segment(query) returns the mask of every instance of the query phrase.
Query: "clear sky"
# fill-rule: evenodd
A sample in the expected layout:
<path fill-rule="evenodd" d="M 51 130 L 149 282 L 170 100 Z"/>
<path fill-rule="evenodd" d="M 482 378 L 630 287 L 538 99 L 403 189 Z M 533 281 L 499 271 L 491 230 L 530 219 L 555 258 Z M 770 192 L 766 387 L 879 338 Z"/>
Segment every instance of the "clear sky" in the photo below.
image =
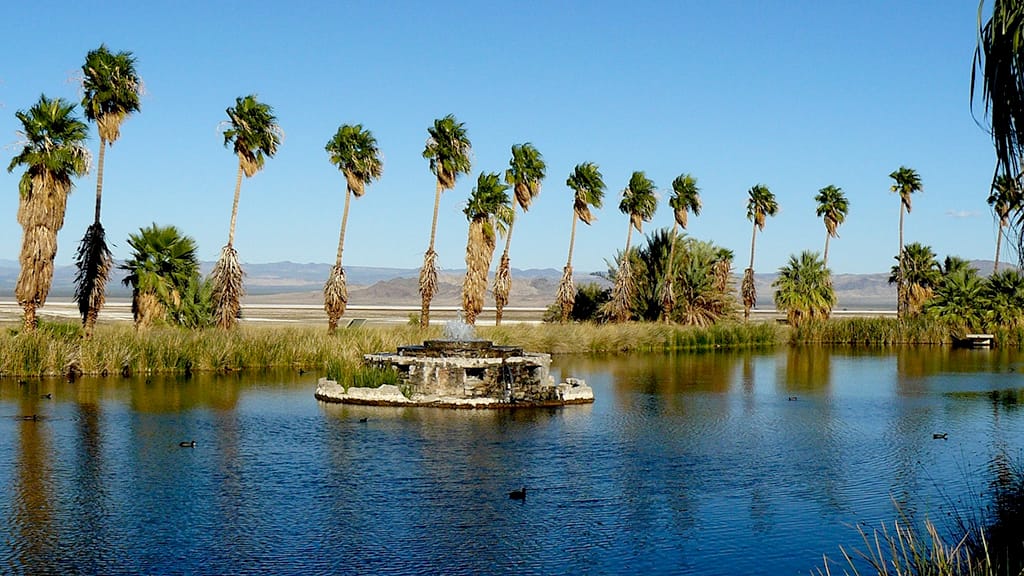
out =
<path fill-rule="evenodd" d="M 924 186 L 905 222 L 905 239 L 931 245 L 939 256 L 992 259 L 997 228 L 985 201 L 995 162 L 989 137 L 971 116 L 969 85 L 978 9 L 976 0 L 751 1 L 359 2 L 38 2 L 5 5 L 0 66 L 0 152 L 5 167 L 16 152 L 17 110 L 29 108 L 42 93 L 80 101 L 80 68 L 89 49 L 132 50 L 145 85 L 141 112 L 125 121 L 120 139 L 106 155 L 103 220 L 116 258 L 128 257 L 127 235 L 152 222 L 175 225 L 198 240 L 202 260 L 214 260 L 226 240 L 238 159 L 225 147 L 218 128 L 236 97 L 252 93 L 273 107 L 286 136 L 278 154 L 242 186 L 235 246 L 244 262 L 334 262 L 344 196 L 344 177 L 329 163 L 323 147 L 341 123 L 360 123 L 374 133 L 384 156 L 384 176 L 352 204 L 344 264 L 417 268 L 428 241 L 435 180 L 421 155 L 431 122 L 451 112 L 465 124 L 473 144 L 473 171 L 442 197 L 437 244 L 441 269 L 463 268 L 467 225 L 462 209 L 480 171 L 504 171 L 512 144 L 530 141 L 545 155 L 549 174 L 532 209 L 516 222 L 511 259 L 516 268 L 562 268 L 568 251 L 572 197 L 564 181 L 577 162 L 597 162 L 609 187 L 595 225 L 578 227 L 574 264 L 577 271 L 599 271 L 625 242 L 628 219 L 616 207 L 632 171 L 643 169 L 662 191 L 658 212 L 644 232 L 672 225 L 667 192 L 674 177 L 687 171 L 698 178 L 705 209 L 690 221 L 690 234 L 734 250 L 739 270 L 750 258 L 751 223 L 745 217 L 746 190 L 762 182 L 774 192 L 782 210 L 757 236 L 756 271 L 774 271 L 796 252 L 824 247 L 824 225 L 815 215 L 814 194 L 829 183 L 845 189 L 851 212 L 829 250 L 834 273 L 887 272 L 898 249 L 898 199 L 888 174 L 903 164 L 918 170 Z M 77 181 L 59 239 L 58 264 L 68 264 L 93 214 L 95 171 Z M 0 259 L 17 259 L 21 232 L 16 220 L 18 171 L 0 176 Z M 91 125 L 93 155 L 99 141 Z"/>

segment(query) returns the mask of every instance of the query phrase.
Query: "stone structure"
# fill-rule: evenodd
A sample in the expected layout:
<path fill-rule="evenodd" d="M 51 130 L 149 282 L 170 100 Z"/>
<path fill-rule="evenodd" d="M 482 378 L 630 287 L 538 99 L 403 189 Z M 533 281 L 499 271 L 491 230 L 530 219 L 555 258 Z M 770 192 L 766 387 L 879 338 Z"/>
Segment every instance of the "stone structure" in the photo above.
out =
<path fill-rule="evenodd" d="M 387 385 L 376 388 L 350 388 L 346 390 L 336 382 L 322 378 L 318 383 L 316 395 L 320 400 L 360 404 L 506 408 L 533 406 L 555 406 L 593 402 L 593 390 L 581 380 L 571 378 L 557 385 L 549 372 L 551 355 L 540 353 L 526 353 L 519 347 L 497 346 L 482 340 L 428 340 L 421 345 L 399 347 L 397 353 L 377 353 L 363 356 L 365 365 L 398 371 L 399 386 Z"/>

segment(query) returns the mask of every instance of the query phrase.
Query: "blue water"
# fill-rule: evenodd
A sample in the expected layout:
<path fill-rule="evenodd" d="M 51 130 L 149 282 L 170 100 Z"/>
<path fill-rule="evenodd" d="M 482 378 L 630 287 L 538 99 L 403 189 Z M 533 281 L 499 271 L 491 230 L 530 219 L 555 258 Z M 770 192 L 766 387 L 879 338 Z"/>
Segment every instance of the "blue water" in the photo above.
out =
<path fill-rule="evenodd" d="M 595 391 L 594 405 L 509 412 L 351 407 L 318 403 L 313 397 L 316 375 L 288 373 L 173 379 L 84 379 L 74 382 L 0 379 L 0 574 L 806 574 L 861 542 L 855 526 L 878 527 L 903 515 L 948 526 L 951 511 L 969 512 L 983 503 L 1002 453 L 1020 461 L 1024 414 L 1012 400 L 993 400 L 987 391 L 1024 389 L 1024 358 L 1004 352 L 931 349 L 872 353 L 810 349 L 781 351 L 556 359 L 553 373 L 585 378 Z M 509 500 L 508 491 L 526 486 L 526 501 Z M 948 433 L 948 440 L 933 440 L 934 432 Z"/>

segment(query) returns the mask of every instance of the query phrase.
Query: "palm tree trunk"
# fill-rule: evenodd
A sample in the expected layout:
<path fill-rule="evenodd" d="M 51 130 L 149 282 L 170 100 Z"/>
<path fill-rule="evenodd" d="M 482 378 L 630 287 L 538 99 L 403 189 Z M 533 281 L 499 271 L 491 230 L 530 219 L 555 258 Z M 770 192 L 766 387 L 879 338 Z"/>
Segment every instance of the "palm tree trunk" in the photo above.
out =
<path fill-rule="evenodd" d="M 98 224 L 100 223 L 104 169 L 106 141 L 101 135 L 101 143 L 97 165 L 97 184 L 96 189 L 95 212 L 94 222 Z"/>
<path fill-rule="evenodd" d="M 24 328 L 26 332 L 34 332 L 37 326 L 36 303 L 34 302 L 24 302 L 22 305 L 24 312 Z"/>
<path fill-rule="evenodd" d="M 342 262 L 344 243 L 347 226 L 347 220 L 349 212 L 351 195 L 351 191 L 346 188 L 345 202 L 344 204 L 339 241 L 336 258 L 336 265 L 341 266 Z"/>
<path fill-rule="evenodd" d="M 906 311 L 905 294 L 906 288 L 904 285 L 904 244 L 903 237 L 904 215 L 904 205 L 901 199 L 900 206 L 899 229 L 899 247 L 898 258 L 897 281 L 897 308 L 898 318 L 902 318 Z"/>
<path fill-rule="evenodd" d="M 665 293 L 662 299 L 662 316 L 665 323 L 670 323 L 671 305 L 674 301 L 673 287 L 674 281 L 673 276 L 674 252 L 678 230 L 678 222 L 674 220 L 670 244 L 670 250 L 664 278 L 663 280 Z"/>
<path fill-rule="evenodd" d="M 575 234 L 576 230 L 577 216 L 575 210 L 573 212 L 573 217 L 571 229 L 570 242 L 567 261 L 567 266 L 571 267 L 573 254 Z"/>
<path fill-rule="evenodd" d="M 1000 255 L 1000 251 L 1002 239 L 1002 232 L 1003 226 L 1001 220 L 998 227 L 996 248 L 995 257 L 995 262 L 993 270 L 993 274 L 997 273 L 998 271 Z"/>
<path fill-rule="evenodd" d="M 512 207 L 513 209 L 513 217 L 509 224 L 506 234 L 506 241 L 503 253 L 496 271 L 494 279 L 493 289 L 495 301 L 495 325 L 500 327 L 503 316 L 503 309 L 508 300 L 511 282 L 510 273 L 509 255 L 511 238 L 515 221 L 515 213 L 517 204 L 514 202 Z"/>
<path fill-rule="evenodd" d="M 756 222 L 753 227 L 752 239 L 751 244 L 751 253 L 750 260 L 749 269 L 753 270 L 754 266 L 754 258 L 756 237 L 757 227 Z"/>
<path fill-rule="evenodd" d="M 229 231 L 228 246 L 233 246 L 233 242 L 235 233 L 238 206 L 243 175 L 243 167 L 240 159 L 236 182 Z"/>
<path fill-rule="evenodd" d="M 829 249 L 830 234 L 827 231 L 826 238 L 824 250 L 823 261 L 824 267 L 827 268 L 827 265 Z"/>
<path fill-rule="evenodd" d="M 439 178 L 436 187 L 431 229 L 428 249 L 424 256 L 424 263 L 420 272 L 420 282 L 421 304 L 420 324 L 421 328 L 429 327 L 430 315 L 430 306 L 436 287 L 436 255 L 434 248 L 440 199 L 443 188 Z"/>

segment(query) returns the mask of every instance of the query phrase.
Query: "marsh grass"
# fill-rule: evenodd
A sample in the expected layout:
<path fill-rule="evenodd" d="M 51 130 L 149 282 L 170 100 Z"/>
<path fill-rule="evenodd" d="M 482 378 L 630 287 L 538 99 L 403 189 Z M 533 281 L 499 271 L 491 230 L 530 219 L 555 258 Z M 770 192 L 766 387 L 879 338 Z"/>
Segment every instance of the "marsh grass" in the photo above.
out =
<path fill-rule="evenodd" d="M 858 318 L 825 320 L 814 319 L 801 323 L 790 331 L 789 342 L 793 344 L 830 344 L 884 346 L 912 344 L 942 345 L 952 343 L 953 328 L 941 320 L 922 316 L 912 318 L 901 320 L 894 318 Z"/>
<path fill-rule="evenodd" d="M 293 368 L 353 371 L 366 353 L 395 350 L 400 346 L 442 337 L 440 328 L 421 329 L 411 326 L 369 327 L 341 330 L 330 336 L 320 327 L 241 326 L 232 330 L 189 330 L 171 327 L 156 327 L 138 331 L 129 325 L 100 325 L 90 339 L 83 339 L 78 324 L 45 324 L 33 334 L 12 328 L 0 333 L 0 376 L 36 377 L 74 374 L 111 375 L 247 371 L 274 368 Z M 555 354 L 639 352 L 775 346 L 780 340 L 781 330 L 772 324 L 726 323 L 707 328 L 693 328 L 653 323 L 627 323 L 612 325 L 582 324 L 552 325 L 508 325 L 478 329 L 478 337 L 500 344 L 520 346 L 528 350 Z"/>
<path fill-rule="evenodd" d="M 883 576 L 991 576 L 1016 573 L 999 571 L 990 560 L 983 542 L 981 554 L 975 554 L 966 536 L 953 544 L 946 543 L 932 522 L 926 521 L 923 533 L 904 520 L 894 522 L 892 532 L 885 526 L 868 532 L 862 528 L 858 529 L 863 542 L 864 549 L 850 551 L 840 548 L 845 564 L 842 574 L 853 576 L 868 574 Z M 831 576 L 832 573 L 827 556 L 824 560 L 824 568 L 818 568 L 816 573 L 820 576 Z"/>

